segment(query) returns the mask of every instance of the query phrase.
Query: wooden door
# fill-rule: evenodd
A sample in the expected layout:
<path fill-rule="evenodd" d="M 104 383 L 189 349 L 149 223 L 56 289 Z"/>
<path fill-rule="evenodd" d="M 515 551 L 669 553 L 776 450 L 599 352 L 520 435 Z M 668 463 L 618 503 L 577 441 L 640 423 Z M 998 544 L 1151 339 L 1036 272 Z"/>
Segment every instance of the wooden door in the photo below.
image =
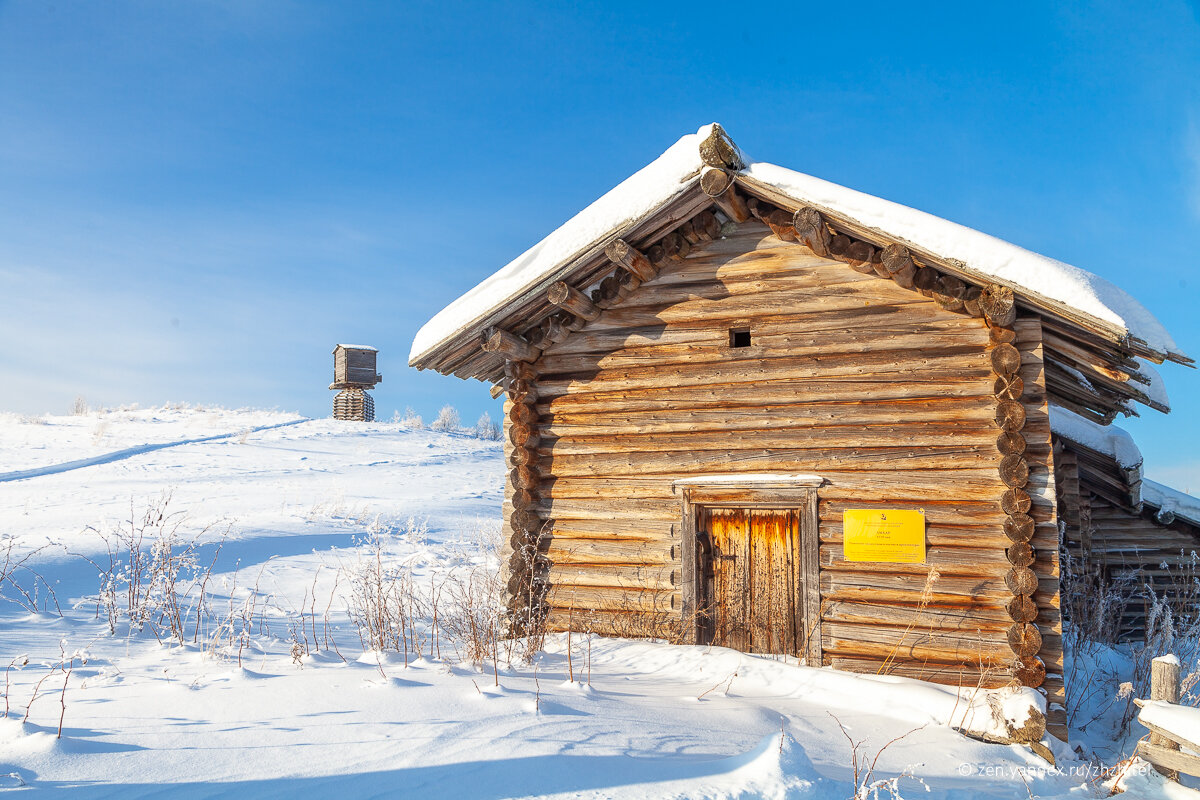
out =
<path fill-rule="evenodd" d="M 712 643 L 754 653 L 783 653 L 801 656 L 805 654 L 804 591 L 801 568 L 801 513 L 794 509 L 706 508 L 700 516 L 702 529 L 711 544 L 704 573 L 709 576 L 705 613 L 708 637 Z"/>

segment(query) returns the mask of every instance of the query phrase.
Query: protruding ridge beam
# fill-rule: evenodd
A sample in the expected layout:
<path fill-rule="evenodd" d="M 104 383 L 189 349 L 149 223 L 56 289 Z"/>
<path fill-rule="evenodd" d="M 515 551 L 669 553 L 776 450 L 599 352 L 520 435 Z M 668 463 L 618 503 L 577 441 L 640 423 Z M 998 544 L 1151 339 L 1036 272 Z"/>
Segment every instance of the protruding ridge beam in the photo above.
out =
<path fill-rule="evenodd" d="M 540 350 L 532 346 L 526 339 L 500 328 L 492 328 L 484 333 L 482 343 L 482 349 L 486 352 L 500 355 L 511 361 L 532 362 L 540 355 Z"/>
<path fill-rule="evenodd" d="M 548 301 L 552 304 L 587 321 L 592 321 L 600 316 L 600 309 L 592 303 L 590 299 L 581 292 L 563 281 L 559 281 L 551 286 L 547 294 Z"/>
<path fill-rule="evenodd" d="M 734 186 L 734 177 L 732 172 L 718 168 L 707 168 L 701 174 L 700 186 L 703 192 L 710 197 L 729 218 L 738 223 L 744 223 L 752 217 L 745 200 Z"/>
<path fill-rule="evenodd" d="M 699 144 L 699 153 L 702 161 L 708 166 L 738 171 L 745 168 L 746 162 L 740 150 L 720 125 L 714 123 L 711 127 L 711 133 Z"/>
<path fill-rule="evenodd" d="M 639 278 L 643 282 L 651 280 L 656 276 L 658 271 L 647 256 L 643 254 L 623 239 L 617 239 L 608 245 L 604 251 L 610 261 L 624 268 Z"/>

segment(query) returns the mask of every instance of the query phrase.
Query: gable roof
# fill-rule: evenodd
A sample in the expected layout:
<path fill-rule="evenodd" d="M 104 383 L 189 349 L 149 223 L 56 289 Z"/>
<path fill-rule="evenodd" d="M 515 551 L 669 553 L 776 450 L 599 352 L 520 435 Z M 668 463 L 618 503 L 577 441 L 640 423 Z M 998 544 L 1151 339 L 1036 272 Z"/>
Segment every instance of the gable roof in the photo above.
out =
<path fill-rule="evenodd" d="M 1139 366 L 1134 357 L 1192 363 L 1160 323 L 1138 301 L 1108 281 L 1087 272 L 938 217 L 771 164 L 750 162 L 714 123 L 680 139 L 660 157 L 604 195 L 551 234 L 435 315 L 416 335 L 410 354 L 410 366 L 496 382 L 503 376 L 503 357 L 479 351 L 479 336 L 495 326 L 518 333 L 558 310 L 545 302 L 547 287 L 563 279 L 584 290 L 611 272 L 613 265 L 604 256 L 604 247 L 620 237 L 633 242 L 654 240 L 714 203 L 699 187 L 702 172 L 722 164 L 735 171 L 734 180 L 742 192 L 788 208 L 817 208 L 836 229 L 877 245 L 896 243 L 907 245 L 914 259 L 975 285 L 1000 284 L 1013 290 L 1019 305 L 1115 349 L 1117 380 L 1127 387 L 1126 396 L 1163 410 L 1161 383 Z M 1106 408 L 1132 413 L 1127 401 L 1109 396 Z M 1064 375 L 1091 391 L 1087 376 Z M 714 161 L 713 141 L 720 145 Z"/>

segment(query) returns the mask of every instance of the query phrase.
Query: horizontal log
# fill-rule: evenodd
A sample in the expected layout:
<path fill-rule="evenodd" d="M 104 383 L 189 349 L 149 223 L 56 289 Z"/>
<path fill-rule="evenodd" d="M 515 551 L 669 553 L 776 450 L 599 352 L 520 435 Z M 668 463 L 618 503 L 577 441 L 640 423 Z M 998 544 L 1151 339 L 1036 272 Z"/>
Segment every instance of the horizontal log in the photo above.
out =
<path fill-rule="evenodd" d="M 1009 602 L 1007 608 L 1007 612 L 1010 619 L 1015 622 L 1022 623 L 1034 622 L 1038 617 L 1038 609 L 1036 605 L 1030 597 L 1026 595 L 1019 595 L 1013 597 Z"/>
<path fill-rule="evenodd" d="M 1043 638 L 1037 626 L 1031 623 L 1014 623 L 1007 633 L 1008 642 L 1013 652 L 1021 658 L 1035 657 L 1042 648 Z"/>
<path fill-rule="evenodd" d="M 1009 377 L 1017 374 L 1021 366 L 1021 354 L 1012 344 L 1002 343 L 994 346 L 990 353 L 990 362 L 995 373 L 1002 377 Z"/>
<path fill-rule="evenodd" d="M 833 622 L 920 628 L 924 632 L 955 632 L 1004 634 L 1013 623 L 1005 607 L 991 607 L 983 603 L 969 603 L 958 605 L 949 605 L 929 603 L 914 605 L 890 603 L 879 601 L 859 602 L 822 597 L 821 609 L 822 623 Z"/>
<path fill-rule="evenodd" d="M 995 418 L 996 425 L 1005 431 L 1019 431 L 1024 428 L 1026 421 L 1026 414 L 1025 407 L 1019 402 L 1006 400 L 997 403 Z"/>
<path fill-rule="evenodd" d="M 1012 542 L 1006 549 L 1006 554 L 1010 563 L 1018 567 L 1029 567 L 1034 563 L 1035 559 L 1034 551 L 1028 542 Z"/>
<path fill-rule="evenodd" d="M 910 630 L 906 627 L 839 623 L 822 623 L 822 649 L 828 657 L 879 656 L 895 661 L 959 663 L 1006 669 L 1012 660 L 1012 653 L 1003 636 L 990 632 L 979 634 L 936 631 L 932 633 L 918 629 Z"/>
<path fill-rule="evenodd" d="M 695 228 L 701 239 L 708 242 L 719 239 L 721 235 L 721 225 L 712 211 L 706 209 L 698 214 L 692 221 Z"/>
<path fill-rule="evenodd" d="M 755 430 L 779 430 L 802 431 L 808 429 L 847 430 L 883 424 L 898 431 L 905 431 L 916 426 L 940 424 L 948 428 L 990 438 L 994 434 L 992 404 L 981 398 L 945 398 L 923 403 L 902 401 L 806 403 L 738 408 L 685 408 L 672 411 L 628 411 L 617 417 L 606 411 L 573 413 L 566 409 L 547 415 L 548 421 L 542 428 L 547 437 L 581 437 L 643 433 L 672 434 L 699 432 Z"/>
<path fill-rule="evenodd" d="M 606 247 L 605 254 L 610 261 L 617 264 L 643 281 L 650 281 L 656 276 L 658 271 L 647 256 L 622 239 L 616 239 Z"/>
<path fill-rule="evenodd" d="M 611 475 L 615 473 L 679 475 L 693 473 L 718 473 L 757 470 L 808 472 L 840 471 L 857 469 L 863 472 L 875 472 L 893 469 L 912 470 L 930 469 L 941 470 L 973 469 L 994 461 L 994 449 L 990 443 L 981 447 L 928 447 L 915 451 L 910 447 L 861 447 L 830 451 L 823 448 L 804 449 L 796 448 L 712 449 L 657 453 L 606 451 L 554 455 L 553 472 L 562 477 Z"/>
<path fill-rule="evenodd" d="M 1027 485 L 1030 472 L 1028 464 L 1023 456 L 1008 455 L 1001 460 L 999 471 L 1001 480 L 1010 488 L 1022 488 Z"/>
<path fill-rule="evenodd" d="M 793 226 L 796 232 L 797 240 L 806 246 L 815 254 L 821 257 L 830 257 L 829 243 L 831 236 L 828 226 L 820 212 L 810 207 L 803 207 L 796 211 L 793 220 Z"/>
<path fill-rule="evenodd" d="M 922 296 L 932 298 L 937 288 L 940 275 L 936 270 L 931 268 L 919 267 L 916 271 L 913 278 L 913 288 L 917 290 Z"/>
<path fill-rule="evenodd" d="M 1164 771 L 1172 771 L 1194 776 L 1200 776 L 1200 756 L 1195 755 L 1148 741 L 1139 741 L 1136 746 L 1135 755 L 1139 756 Z"/>
<path fill-rule="evenodd" d="M 931 606 L 937 608 L 985 608 L 994 611 L 1003 611 L 1012 598 L 1004 586 L 1002 581 L 958 578 L 943 582 L 940 576 L 927 587 L 923 584 L 917 588 L 897 589 L 886 583 L 883 587 L 844 585 L 836 578 L 843 577 L 843 573 L 829 573 L 821 579 L 821 597 L 824 602 L 844 602 L 902 607 L 917 609 Z M 944 591 L 951 580 L 955 580 L 960 584 L 969 584 L 971 591 L 967 592 Z M 987 583 L 994 590 L 986 592 L 976 591 L 975 587 L 981 583 Z"/>
<path fill-rule="evenodd" d="M 1037 574 L 1032 570 L 1026 567 L 1013 567 L 1006 573 L 1005 583 L 1010 592 L 1014 595 L 1031 595 L 1037 590 L 1039 582 Z"/>
<path fill-rule="evenodd" d="M 653 611 L 669 611 L 681 608 L 679 593 L 665 591 L 641 590 L 634 588 L 614 587 L 564 586 L 550 585 L 544 601 L 550 606 L 557 609 L 603 610 L 640 612 Z"/>
<path fill-rule="evenodd" d="M 1013 375 L 1011 376 L 998 376 L 993 385 L 993 393 L 997 400 L 1020 400 L 1024 392 L 1024 379 L 1019 375 Z"/>
<path fill-rule="evenodd" d="M 664 236 L 660 242 L 665 256 L 669 259 L 675 261 L 681 261 L 688 256 L 691 250 L 690 244 L 679 234 L 674 231 Z"/>
<path fill-rule="evenodd" d="M 1034 656 L 1029 658 L 1019 660 L 1013 671 L 1013 676 L 1021 685 L 1033 688 L 1041 687 L 1046 683 L 1047 673 L 1045 663 L 1039 658 Z"/>
<path fill-rule="evenodd" d="M 1027 449 L 1027 441 L 1020 433 L 1013 431 L 1002 431 L 996 439 L 996 448 L 1001 454 L 1006 456 L 1010 455 L 1023 456 Z"/>
<path fill-rule="evenodd" d="M 989 324 L 994 327 L 1005 327 L 1013 324 L 1016 318 L 1016 309 L 1015 296 L 1010 288 L 996 284 L 989 284 L 983 288 L 979 301 L 980 306 Z"/>
<path fill-rule="evenodd" d="M 536 424 L 538 416 L 534 406 L 526 404 L 513 404 L 509 410 L 507 416 L 511 421 L 527 425 Z"/>
<path fill-rule="evenodd" d="M 522 424 L 519 423 L 510 425 L 509 430 L 509 439 L 511 443 L 517 450 L 524 449 L 532 449 L 537 447 L 540 441 L 540 436 L 535 425 Z"/>
<path fill-rule="evenodd" d="M 678 569 L 670 564 L 581 564 L 562 563 L 556 565 L 548 572 L 540 576 L 539 580 L 548 585 L 555 585 L 565 590 L 571 587 L 633 589 L 658 592 L 674 592 L 680 581 Z"/>
<path fill-rule="evenodd" d="M 950 311 L 958 311 L 963 309 L 964 305 L 963 299 L 966 292 L 966 286 L 959 278 L 944 273 L 939 279 L 933 291 L 933 299 L 943 308 Z"/>
<path fill-rule="evenodd" d="M 982 291 L 981 287 L 973 286 L 968 286 L 963 297 L 963 310 L 968 314 L 974 317 L 978 317 L 983 316 L 982 308 L 980 302 Z"/>
<path fill-rule="evenodd" d="M 846 572 L 866 573 L 913 574 L 925 577 L 930 566 L 934 566 L 944 575 L 992 579 L 1001 578 L 1011 569 L 1002 549 L 994 547 L 927 547 L 925 564 L 904 564 L 861 562 L 850 562 L 843 560 L 842 546 L 821 544 L 819 552 L 821 568 Z"/>
<path fill-rule="evenodd" d="M 559 281 L 552 285 L 548 291 L 547 298 L 550 303 L 563 309 L 585 320 L 594 320 L 600 316 L 600 309 L 594 305 L 590 299 L 581 292 L 563 281 Z"/>
<path fill-rule="evenodd" d="M 1030 515 L 1017 512 L 1009 516 L 1004 520 L 1003 529 L 1005 536 L 1013 542 L 1028 542 L 1034 537 L 1036 522 Z"/>
<path fill-rule="evenodd" d="M 502 356 L 508 360 L 530 362 L 536 360 L 540 354 L 539 350 L 533 347 L 523 338 L 499 328 L 494 328 L 484 333 L 482 341 L 482 349 L 486 352 Z"/>
<path fill-rule="evenodd" d="M 648 542 L 629 540 L 568 539 L 559 536 L 544 536 L 538 545 L 547 560 L 556 565 L 613 564 L 639 565 L 646 566 L 672 564 L 671 546 L 663 542 Z"/>
<path fill-rule="evenodd" d="M 667 610 L 648 612 L 567 609 L 561 610 L 551 608 L 545 617 L 546 630 L 553 632 L 573 631 L 626 638 L 651 638 L 680 643 L 688 633 L 682 622 L 679 611 Z"/>
<path fill-rule="evenodd" d="M 505 376 L 511 380 L 518 381 L 534 381 L 537 377 L 537 372 L 531 363 L 519 362 L 510 361 L 505 364 L 504 370 Z"/>
<path fill-rule="evenodd" d="M 908 678 L 952 686 L 979 688 L 1000 688 L 1008 685 L 1011 680 L 1010 670 L 995 667 L 983 670 L 976 667 L 959 663 L 943 664 L 932 661 L 916 663 L 885 658 L 849 658 L 840 656 L 829 658 L 829 665 L 836 669 L 858 673 L 888 675 Z"/>
<path fill-rule="evenodd" d="M 884 425 L 806 426 L 802 430 L 786 429 L 695 430 L 677 433 L 661 432 L 653 428 L 646 428 L 638 432 L 583 434 L 568 431 L 559 436 L 542 435 L 538 451 L 544 456 L 634 452 L 649 453 L 740 448 L 790 449 L 798 446 L 805 448 L 853 449 L 875 447 L 969 447 L 994 453 L 994 429 L 987 423 L 929 423 L 908 425 Z"/>

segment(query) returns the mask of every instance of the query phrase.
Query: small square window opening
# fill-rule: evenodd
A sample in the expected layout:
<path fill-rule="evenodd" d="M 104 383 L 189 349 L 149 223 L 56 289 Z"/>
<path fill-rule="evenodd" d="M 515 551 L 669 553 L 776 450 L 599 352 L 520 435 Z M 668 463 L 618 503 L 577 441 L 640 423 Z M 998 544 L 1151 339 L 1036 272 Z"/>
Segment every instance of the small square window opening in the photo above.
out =
<path fill-rule="evenodd" d="M 730 347 L 735 348 L 751 347 L 751 334 L 749 328 L 738 328 L 736 329 L 731 329 L 729 333 L 730 339 Z"/>

